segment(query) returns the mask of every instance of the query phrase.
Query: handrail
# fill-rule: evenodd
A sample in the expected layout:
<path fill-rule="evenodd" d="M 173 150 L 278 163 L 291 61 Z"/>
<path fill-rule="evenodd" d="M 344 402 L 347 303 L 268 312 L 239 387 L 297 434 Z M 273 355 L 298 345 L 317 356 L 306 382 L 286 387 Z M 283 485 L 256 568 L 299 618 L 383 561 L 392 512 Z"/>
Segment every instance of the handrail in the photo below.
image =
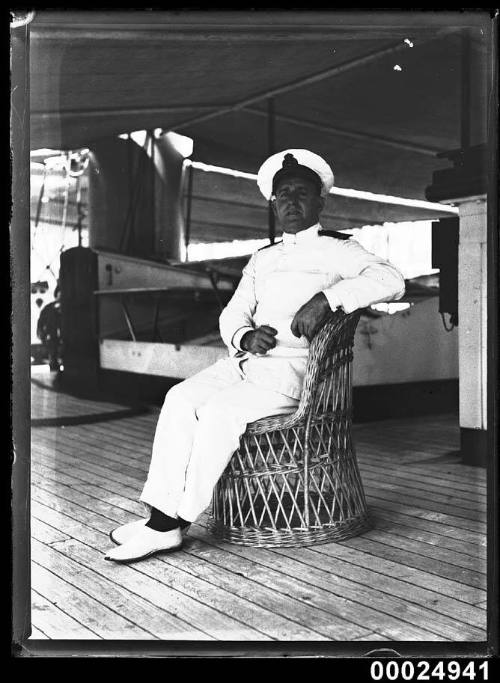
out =
<path fill-rule="evenodd" d="M 197 291 L 196 288 L 190 287 L 170 287 L 166 288 L 144 287 L 137 288 L 118 288 L 98 290 L 93 290 L 95 295 L 142 294 L 142 293 L 146 294 L 174 292 L 178 292 Z"/>
<path fill-rule="evenodd" d="M 168 306 L 170 301 L 174 300 L 175 295 L 191 295 L 195 302 L 205 304 L 208 296 L 213 297 L 214 290 L 205 290 L 201 288 L 170 286 L 172 287 L 142 287 L 114 288 L 94 290 L 93 294 L 97 297 L 111 296 L 115 298 L 121 307 L 127 330 L 133 342 L 137 341 L 137 333 L 139 328 L 144 329 L 144 322 L 138 327 L 134 325 L 131 314 L 127 306 L 128 296 L 148 295 L 153 299 L 154 307 L 152 325 L 146 325 L 146 330 L 152 328 L 152 342 L 158 339 L 163 343 L 164 341 L 160 332 L 159 324 L 160 306 Z M 187 319 L 192 313 L 189 306 L 184 306 L 181 314 L 177 313 L 172 316 L 164 315 L 164 322 L 168 324 L 175 324 L 180 323 L 185 325 Z M 218 307 L 223 309 L 223 299 L 217 290 L 215 296 Z M 183 342 L 176 341 L 171 343 L 187 343 L 191 340 L 185 338 L 185 333 Z M 172 298 L 163 299 L 162 294 L 169 294 Z"/>

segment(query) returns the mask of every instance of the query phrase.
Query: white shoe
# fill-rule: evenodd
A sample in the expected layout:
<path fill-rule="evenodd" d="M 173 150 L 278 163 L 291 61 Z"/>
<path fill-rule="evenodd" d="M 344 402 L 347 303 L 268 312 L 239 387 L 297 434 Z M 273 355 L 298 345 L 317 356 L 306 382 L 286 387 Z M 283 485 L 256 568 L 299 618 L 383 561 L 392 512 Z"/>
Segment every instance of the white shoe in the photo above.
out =
<path fill-rule="evenodd" d="M 146 526 L 142 526 L 128 541 L 110 550 L 103 559 L 123 563 L 127 563 L 137 561 L 143 559 L 161 552 L 172 552 L 182 547 L 182 535 L 179 528 L 164 532 L 156 531 Z"/>
<path fill-rule="evenodd" d="M 148 519 L 140 519 L 125 524 L 111 531 L 109 535 L 111 540 L 117 545 L 121 545 L 129 540 L 147 523 Z"/>
<path fill-rule="evenodd" d="M 131 539 L 148 521 L 148 519 L 139 519 L 125 524 L 111 531 L 109 535 L 111 540 L 117 545 L 121 545 Z M 183 536 L 188 533 L 189 526 L 180 529 Z"/>

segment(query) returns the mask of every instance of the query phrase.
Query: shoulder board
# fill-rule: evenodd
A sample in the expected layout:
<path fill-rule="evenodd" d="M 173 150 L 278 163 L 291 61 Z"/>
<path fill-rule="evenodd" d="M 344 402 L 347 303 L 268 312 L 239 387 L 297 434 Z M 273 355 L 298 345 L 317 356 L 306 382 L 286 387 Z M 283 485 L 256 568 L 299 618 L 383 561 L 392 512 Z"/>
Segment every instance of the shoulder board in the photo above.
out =
<path fill-rule="evenodd" d="M 347 233 L 340 232 L 331 230 L 322 230 L 318 232 L 318 236 L 325 236 L 332 237 L 343 240 L 350 239 L 351 235 Z"/>
<path fill-rule="evenodd" d="M 266 245 L 258 249 L 258 251 L 261 251 L 277 245 L 282 243 L 282 240 L 279 241 L 274 243 Z"/>

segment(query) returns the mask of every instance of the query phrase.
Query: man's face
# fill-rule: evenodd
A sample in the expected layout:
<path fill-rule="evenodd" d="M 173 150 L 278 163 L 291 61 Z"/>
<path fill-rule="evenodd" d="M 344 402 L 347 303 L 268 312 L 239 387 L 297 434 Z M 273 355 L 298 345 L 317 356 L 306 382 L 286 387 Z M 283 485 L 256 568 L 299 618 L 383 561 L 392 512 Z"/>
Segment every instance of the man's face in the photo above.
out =
<path fill-rule="evenodd" d="M 319 215 L 324 205 L 324 200 L 319 194 L 314 184 L 308 180 L 297 176 L 290 175 L 279 182 L 275 192 L 275 199 L 272 203 L 274 213 L 283 231 L 295 234 L 299 231 L 310 227 L 318 222 Z"/>

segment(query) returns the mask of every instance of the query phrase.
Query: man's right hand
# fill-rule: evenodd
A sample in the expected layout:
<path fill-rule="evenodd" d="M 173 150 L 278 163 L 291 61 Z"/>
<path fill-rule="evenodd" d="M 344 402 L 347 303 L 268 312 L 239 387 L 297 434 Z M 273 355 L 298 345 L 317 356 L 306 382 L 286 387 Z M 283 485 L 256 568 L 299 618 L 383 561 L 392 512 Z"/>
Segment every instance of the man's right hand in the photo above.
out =
<path fill-rule="evenodd" d="M 267 325 L 263 325 L 244 334 L 240 341 L 240 345 L 243 350 L 248 351 L 253 354 L 265 354 L 272 348 L 276 347 L 276 338 L 277 330 Z"/>

